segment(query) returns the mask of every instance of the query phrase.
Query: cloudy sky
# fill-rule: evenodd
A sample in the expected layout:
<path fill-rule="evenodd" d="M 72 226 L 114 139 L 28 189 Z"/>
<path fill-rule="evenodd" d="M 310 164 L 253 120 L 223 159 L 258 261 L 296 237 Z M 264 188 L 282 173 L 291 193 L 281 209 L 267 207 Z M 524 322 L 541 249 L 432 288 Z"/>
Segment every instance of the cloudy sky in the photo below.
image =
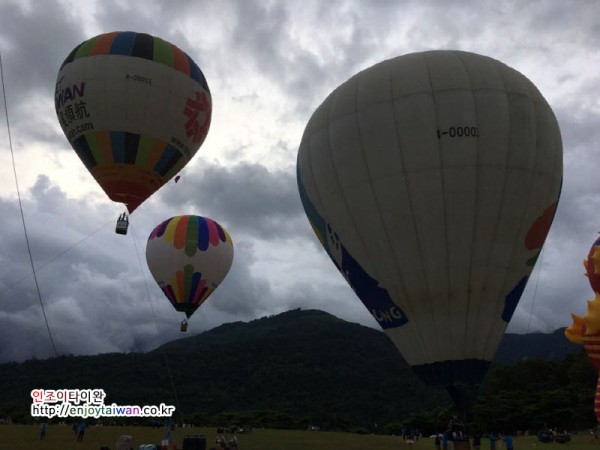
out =
<path fill-rule="evenodd" d="M 147 350 L 180 336 L 178 329 L 180 319 L 150 276 L 145 263 L 145 240 L 154 226 L 175 214 L 197 214 L 214 218 L 227 229 L 235 241 L 235 260 L 229 276 L 189 322 L 193 334 L 233 320 L 246 321 L 296 308 L 319 308 L 350 321 L 378 327 L 321 249 L 308 224 L 296 190 L 295 163 L 302 132 L 313 111 L 334 88 L 362 69 L 394 56 L 432 49 L 458 49 L 484 54 L 500 60 L 522 72 L 537 85 L 555 111 L 562 130 L 564 150 L 564 182 L 561 202 L 547 244 L 509 328 L 508 332 L 546 332 L 571 324 L 570 313 L 584 314 L 586 301 L 594 296 L 583 274 L 582 261 L 600 229 L 600 186 L 598 148 L 600 140 L 600 1 L 449 1 L 335 0 L 272 1 L 260 0 L 186 1 L 48 0 L 42 1 L 4 0 L 0 2 L 0 41 L 9 128 L 2 101 L 0 136 L 0 361 L 46 358 L 54 353 L 45 323 L 27 249 L 10 151 L 12 145 L 27 234 L 47 320 L 58 354 L 92 354 L 103 352 Z M 186 51 L 204 71 L 213 97 L 213 120 L 207 140 L 183 172 L 180 183 L 168 183 L 134 213 L 128 236 L 115 235 L 114 224 L 123 207 L 109 201 L 72 150 L 62 132 L 54 110 L 54 88 L 59 65 L 75 46 L 94 35 L 114 30 L 130 30 L 158 35 Z"/>

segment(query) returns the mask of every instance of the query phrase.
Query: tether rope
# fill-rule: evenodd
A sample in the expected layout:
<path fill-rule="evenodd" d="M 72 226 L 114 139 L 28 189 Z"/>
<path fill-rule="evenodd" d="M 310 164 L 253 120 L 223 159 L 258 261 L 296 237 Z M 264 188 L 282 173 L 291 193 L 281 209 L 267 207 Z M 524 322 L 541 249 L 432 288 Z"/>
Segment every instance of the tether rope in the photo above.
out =
<path fill-rule="evenodd" d="M 42 264 L 38 266 L 37 271 L 40 272 L 47 266 L 59 258 L 63 256 L 72 250 L 77 247 L 88 239 L 96 234 L 110 224 L 115 222 L 112 218 L 111 221 L 109 221 L 93 232 L 54 256 L 50 259 Z M 5 287 L 0 293 L 0 297 L 7 291 L 20 283 L 32 275 L 32 273 L 28 273 L 13 283 Z"/>
<path fill-rule="evenodd" d="M 138 247 L 138 239 L 130 220 L 129 227 L 131 229 L 135 248 L 145 288 L 157 331 L 157 332 L 161 333 L 158 325 L 158 321 L 152 302 L 150 293 L 144 272 L 143 266 L 140 254 L 140 250 Z M 163 344 L 160 347 L 162 352 L 175 401 L 177 410 L 179 411 L 181 422 L 182 427 L 184 423 L 183 413 L 180 404 L 173 376 L 170 367 L 166 351 Z"/>
<path fill-rule="evenodd" d="M 530 327 L 534 309 L 537 292 L 540 276 L 542 266 L 544 250 L 544 247 L 542 247 L 539 257 L 539 266 L 536 281 L 534 287 L 533 297 L 532 302 L 529 318 L 527 327 L 526 334 L 528 334 L 530 330 Z"/>
<path fill-rule="evenodd" d="M 36 289 L 44 320 L 55 356 L 58 356 L 58 354 L 49 324 L 39 286 L 36 272 L 33 260 L 23 209 L 18 180 L 11 135 L 9 119 L 6 95 L 5 83 L 1 52 L 0 54 L 0 76 L 2 83 L 2 88 L 5 114 L 9 145 L 11 156 L 17 194 L 20 212 L 26 243 L 27 249 L 35 283 Z"/>

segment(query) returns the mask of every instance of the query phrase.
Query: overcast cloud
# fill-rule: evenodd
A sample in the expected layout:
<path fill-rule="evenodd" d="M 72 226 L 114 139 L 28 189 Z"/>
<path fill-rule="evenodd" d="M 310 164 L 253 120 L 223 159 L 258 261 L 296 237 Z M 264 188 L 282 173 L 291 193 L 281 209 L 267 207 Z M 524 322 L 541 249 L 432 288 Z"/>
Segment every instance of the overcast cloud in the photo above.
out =
<path fill-rule="evenodd" d="M 10 127 L 10 138 L 3 103 L 0 115 L 0 361 L 52 357 L 53 352 L 32 273 L 18 201 L 10 149 L 12 141 L 27 233 L 47 319 L 58 353 L 69 354 L 147 350 L 179 336 L 179 316 L 164 297 L 145 267 L 145 242 L 150 231 L 164 219 L 181 214 L 198 214 L 214 218 L 229 231 L 235 243 L 235 260 L 229 276 L 190 321 L 190 333 L 197 333 L 230 321 L 246 321 L 295 308 L 319 308 L 344 319 L 379 328 L 321 249 L 307 222 L 297 193 L 295 163 L 303 129 L 314 110 L 334 88 L 357 72 L 387 58 L 428 49 L 459 49 L 493 56 L 520 71 L 536 84 L 556 112 L 562 130 L 564 151 L 564 186 L 556 218 L 543 252 L 508 330 L 514 332 L 550 331 L 571 324 L 570 313 L 582 314 L 593 294 L 583 274 L 582 262 L 600 228 L 600 187 L 598 147 L 600 140 L 600 3 L 595 1 L 391 1 L 265 1 L 261 0 L 187 1 L 39 1 L 5 0 L 0 3 L 0 43 Z M 69 145 L 58 124 L 52 99 L 59 65 L 75 46 L 98 33 L 131 30 L 160 36 L 188 52 L 203 70 L 213 95 L 213 122 L 205 143 L 183 172 L 179 183 L 169 183 L 133 213 L 129 236 L 116 236 L 113 223 L 123 208 L 109 201 Z"/>

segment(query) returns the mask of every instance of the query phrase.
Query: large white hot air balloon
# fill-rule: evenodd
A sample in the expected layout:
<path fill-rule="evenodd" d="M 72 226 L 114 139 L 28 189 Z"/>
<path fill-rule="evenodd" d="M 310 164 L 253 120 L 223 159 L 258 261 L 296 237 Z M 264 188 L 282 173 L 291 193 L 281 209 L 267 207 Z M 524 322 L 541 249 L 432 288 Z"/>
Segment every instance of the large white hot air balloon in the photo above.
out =
<path fill-rule="evenodd" d="M 482 381 L 524 289 L 554 217 L 562 182 L 562 145 L 559 127 L 551 108 L 535 86 L 521 73 L 494 59 L 469 52 L 440 50 L 409 54 L 385 61 L 358 73 L 333 91 L 313 114 L 306 127 L 298 152 L 297 173 L 300 195 L 309 220 L 321 243 L 353 289 L 418 375 L 428 384 L 446 386 L 460 404 L 460 386 L 475 386 Z"/>

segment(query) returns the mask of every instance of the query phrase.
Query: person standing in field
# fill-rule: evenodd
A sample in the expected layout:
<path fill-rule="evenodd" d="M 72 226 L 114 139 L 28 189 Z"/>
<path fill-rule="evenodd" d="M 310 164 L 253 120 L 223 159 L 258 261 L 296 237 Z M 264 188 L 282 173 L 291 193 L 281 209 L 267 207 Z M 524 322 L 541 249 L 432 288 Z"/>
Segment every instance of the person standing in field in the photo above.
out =
<path fill-rule="evenodd" d="M 78 426 L 78 430 L 77 441 L 81 441 L 83 440 L 84 432 L 85 434 L 86 425 L 84 421 L 81 421 Z"/>
<path fill-rule="evenodd" d="M 490 450 L 495 450 L 496 448 L 496 441 L 497 439 L 493 432 L 488 435 L 488 437 L 490 445 Z"/>
<path fill-rule="evenodd" d="M 480 450 L 481 442 L 481 436 L 478 434 L 480 433 L 475 433 L 473 437 L 473 449 L 476 450 Z"/>
<path fill-rule="evenodd" d="M 513 450 L 513 438 L 511 433 L 509 433 L 504 435 L 503 440 L 505 444 L 506 450 Z"/>
<path fill-rule="evenodd" d="M 41 426 L 40 433 L 40 440 L 44 440 L 46 436 L 47 429 L 47 425 L 48 425 L 46 421 L 43 421 Z"/>

